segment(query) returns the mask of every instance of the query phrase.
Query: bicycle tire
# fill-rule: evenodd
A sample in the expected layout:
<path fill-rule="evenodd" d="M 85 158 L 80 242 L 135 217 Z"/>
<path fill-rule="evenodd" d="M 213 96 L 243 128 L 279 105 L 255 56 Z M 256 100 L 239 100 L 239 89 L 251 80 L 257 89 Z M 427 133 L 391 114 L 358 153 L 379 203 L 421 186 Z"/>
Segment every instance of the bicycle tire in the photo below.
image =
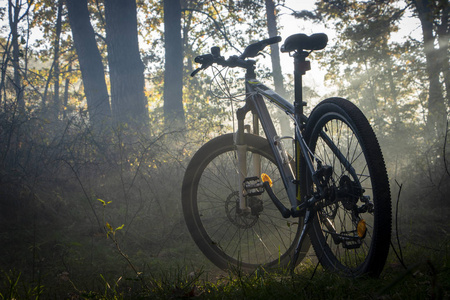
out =
<path fill-rule="evenodd" d="M 378 277 L 384 266 L 389 250 L 391 234 L 391 203 L 389 183 L 385 164 L 378 141 L 368 121 L 362 112 L 353 104 L 349 101 L 341 98 L 331 98 L 321 102 L 313 109 L 306 125 L 305 134 L 305 140 L 313 153 L 325 165 L 329 165 L 334 169 L 330 181 L 330 185 L 335 184 L 335 193 L 330 195 L 328 200 L 321 200 L 317 207 L 317 213 L 309 233 L 312 245 L 321 264 L 327 269 L 348 276 L 357 277 L 365 275 Z M 328 136 L 354 169 L 354 174 L 345 167 L 345 162 L 329 145 L 326 141 Z M 313 192 L 315 188 L 312 183 L 310 176 L 306 175 L 301 178 L 301 190 Z M 369 196 L 371 201 L 367 202 L 368 198 L 361 196 Z M 358 234 L 358 225 L 362 230 Z M 305 165 L 303 171 L 306 172 Z"/>
<path fill-rule="evenodd" d="M 256 215 L 239 216 L 236 212 L 236 202 L 239 198 L 237 190 L 238 174 L 236 167 L 235 146 L 233 140 L 233 134 L 226 134 L 213 139 L 200 148 L 193 157 L 186 170 L 182 187 L 182 205 L 186 224 L 193 239 L 204 255 L 218 267 L 224 270 L 236 267 L 245 272 L 251 272 L 260 267 L 267 269 L 285 268 L 289 266 L 301 229 L 298 225 L 303 225 L 303 218 L 292 218 L 284 219 L 265 191 L 260 197 L 261 201 L 253 200 L 251 201 L 261 204 L 262 210 Z M 273 181 L 273 190 L 283 203 L 288 206 L 287 195 L 279 175 L 272 152 L 266 139 L 250 134 L 245 134 L 245 142 L 247 146 L 247 161 L 248 165 L 252 164 L 252 158 L 255 154 L 260 155 L 262 163 L 262 171 L 268 174 Z M 309 239 L 303 243 L 299 261 L 305 256 L 310 244 Z M 262 174 L 248 174 L 248 176 L 254 175 L 258 177 Z"/>

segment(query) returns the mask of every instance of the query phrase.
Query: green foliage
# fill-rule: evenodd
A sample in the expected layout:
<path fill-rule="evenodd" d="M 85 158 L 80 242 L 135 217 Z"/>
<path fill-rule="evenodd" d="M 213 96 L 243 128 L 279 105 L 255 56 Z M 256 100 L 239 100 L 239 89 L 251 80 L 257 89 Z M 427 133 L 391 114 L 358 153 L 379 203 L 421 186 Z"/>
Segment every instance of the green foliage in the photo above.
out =
<path fill-rule="evenodd" d="M 39 283 L 41 282 L 31 282 L 33 283 L 25 282 L 21 277 L 21 273 L 14 270 L 5 271 L 3 269 L 0 276 L 1 279 L 0 284 L 0 299 L 38 299 L 43 293 L 46 288 Z"/>

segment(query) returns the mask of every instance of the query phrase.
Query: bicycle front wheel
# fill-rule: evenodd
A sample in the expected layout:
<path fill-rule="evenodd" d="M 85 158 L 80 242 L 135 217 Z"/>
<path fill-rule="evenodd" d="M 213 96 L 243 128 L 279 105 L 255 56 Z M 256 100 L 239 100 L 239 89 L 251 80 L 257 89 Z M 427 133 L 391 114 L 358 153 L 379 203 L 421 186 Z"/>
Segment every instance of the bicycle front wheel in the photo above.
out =
<path fill-rule="evenodd" d="M 284 268 L 288 266 L 300 233 L 299 227 L 302 223 L 302 219 L 296 218 L 284 219 L 269 197 L 265 192 L 258 196 L 246 197 L 247 206 L 251 207 L 251 212 L 239 212 L 239 195 L 242 191 L 242 184 L 239 180 L 236 152 L 232 134 L 227 134 L 213 139 L 199 149 L 189 164 L 183 181 L 182 194 L 183 211 L 186 223 L 192 237 L 205 256 L 221 269 L 236 267 L 244 271 L 252 271 L 259 267 L 272 269 L 277 268 Z M 245 134 L 247 170 L 247 177 L 258 176 L 262 174 L 253 174 L 253 169 L 269 175 L 273 182 L 273 191 L 284 204 L 289 207 L 289 201 L 267 140 L 255 135 Z M 303 245 L 299 261 L 304 257 L 310 245 L 308 239 Z M 254 169 L 254 163 L 261 166 Z"/>
<path fill-rule="evenodd" d="M 388 254 L 391 234 L 391 202 L 388 178 L 382 154 L 376 136 L 364 115 L 357 107 L 347 100 L 339 98 L 330 98 L 317 105 L 310 115 L 305 132 L 305 139 L 311 151 L 322 166 L 326 166 L 332 173 L 327 177 L 323 175 L 324 187 L 328 192 L 324 199 L 317 204 L 317 216 L 309 233 L 313 247 L 320 262 L 325 268 L 349 276 L 356 276 L 367 275 L 378 276 L 383 268 Z M 302 183 L 302 189 L 310 194 L 317 190 L 310 177 L 306 176 Z"/>

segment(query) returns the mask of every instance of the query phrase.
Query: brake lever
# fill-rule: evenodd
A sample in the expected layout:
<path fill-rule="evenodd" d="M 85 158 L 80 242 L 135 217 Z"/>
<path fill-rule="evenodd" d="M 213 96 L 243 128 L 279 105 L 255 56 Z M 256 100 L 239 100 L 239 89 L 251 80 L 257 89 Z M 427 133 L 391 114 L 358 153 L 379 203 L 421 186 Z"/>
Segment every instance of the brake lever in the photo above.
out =
<path fill-rule="evenodd" d="M 197 69 L 193 71 L 190 75 L 192 77 L 194 77 L 198 72 L 202 70 L 202 68 L 197 68 Z"/>
<path fill-rule="evenodd" d="M 205 54 L 207 55 L 203 55 L 195 57 L 194 61 L 197 63 L 198 63 L 202 64 L 200 68 L 198 68 L 191 73 L 191 77 L 194 77 L 198 72 L 211 66 L 214 61 L 214 58 L 212 54 Z"/>

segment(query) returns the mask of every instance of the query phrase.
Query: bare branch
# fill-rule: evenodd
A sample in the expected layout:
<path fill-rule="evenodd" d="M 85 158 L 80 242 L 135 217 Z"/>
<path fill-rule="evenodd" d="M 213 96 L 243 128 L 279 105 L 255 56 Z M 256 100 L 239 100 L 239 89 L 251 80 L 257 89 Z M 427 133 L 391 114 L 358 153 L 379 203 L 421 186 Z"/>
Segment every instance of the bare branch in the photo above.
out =
<path fill-rule="evenodd" d="M 217 29 L 222 35 L 228 44 L 234 49 L 240 53 L 242 52 L 234 46 L 230 41 L 228 38 L 227 33 L 222 30 L 222 26 L 209 14 L 200 10 L 197 9 L 185 8 L 181 10 L 184 11 L 191 11 L 200 13 L 205 15 L 210 19 L 212 20 L 214 24 Z"/>

